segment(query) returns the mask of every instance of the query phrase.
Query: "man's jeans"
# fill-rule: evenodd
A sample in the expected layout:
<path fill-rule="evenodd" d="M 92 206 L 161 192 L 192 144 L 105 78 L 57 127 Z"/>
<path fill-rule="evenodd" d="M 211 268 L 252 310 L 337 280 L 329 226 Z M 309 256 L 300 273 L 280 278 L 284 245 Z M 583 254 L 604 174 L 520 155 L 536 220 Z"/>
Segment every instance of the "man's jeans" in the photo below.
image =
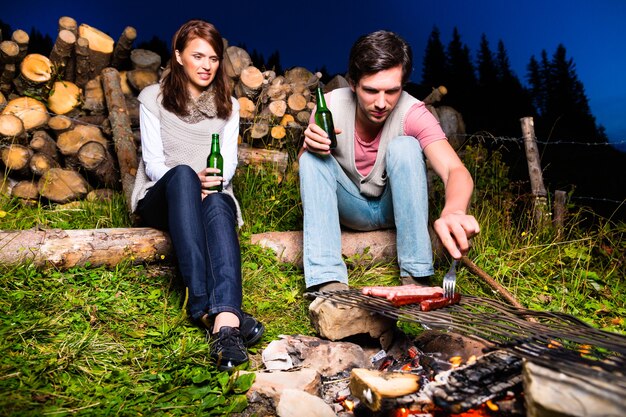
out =
<path fill-rule="evenodd" d="M 307 288 L 330 281 L 348 282 L 346 266 L 341 255 L 341 224 L 351 229 L 365 231 L 396 227 L 398 262 L 401 276 L 425 277 L 434 274 L 432 251 L 428 228 L 428 200 L 426 166 L 421 148 L 415 137 L 395 137 L 388 145 L 386 155 L 387 186 L 380 197 L 368 198 L 360 194 L 358 188 L 347 176 L 332 156 L 321 156 L 308 152 L 303 153 L 299 161 L 300 187 L 304 213 L 303 256 L 305 279 Z"/>
<path fill-rule="evenodd" d="M 205 314 L 213 316 L 221 312 L 230 312 L 235 314 L 241 319 L 242 285 L 240 248 L 236 229 L 237 221 L 236 208 L 231 196 L 220 193 L 212 193 L 201 201 L 201 187 L 197 174 L 189 166 L 181 165 L 171 169 L 153 186 L 139 203 L 137 211 L 145 225 L 169 232 L 176 255 L 180 272 L 189 293 L 188 300 L 188 313 L 195 322 Z"/>

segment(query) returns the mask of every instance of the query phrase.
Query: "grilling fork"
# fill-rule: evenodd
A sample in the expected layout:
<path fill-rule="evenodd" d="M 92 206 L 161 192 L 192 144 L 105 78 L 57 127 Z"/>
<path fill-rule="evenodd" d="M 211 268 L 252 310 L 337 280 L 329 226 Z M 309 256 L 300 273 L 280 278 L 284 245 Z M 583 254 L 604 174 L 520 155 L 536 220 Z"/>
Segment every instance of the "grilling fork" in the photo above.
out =
<path fill-rule="evenodd" d="M 456 274 L 456 270 L 457 260 L 453 258 L 450 268 L 444 277 L 443 281 L 444 297 L 448 298 L 452 298 L 455 294 Z"/>

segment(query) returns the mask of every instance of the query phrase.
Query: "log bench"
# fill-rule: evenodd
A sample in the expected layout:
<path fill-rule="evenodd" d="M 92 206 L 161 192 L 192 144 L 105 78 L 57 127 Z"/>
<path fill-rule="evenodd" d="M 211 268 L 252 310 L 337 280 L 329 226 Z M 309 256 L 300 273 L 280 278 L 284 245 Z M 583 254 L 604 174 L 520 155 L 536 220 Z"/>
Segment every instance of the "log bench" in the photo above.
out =
<path fill-rule="evenodd" d="M 71 230 L 52 229 L 46 230 L 33 229 L 17 231 L 0 231 L 0 265 L 17 265 L 30 262 L 38 267 L 53 267 L 59 269 L 66 269 L 77 266 L 103 266 L 112 267 L 124 261 L 139 262 L 166 262 L 172 259 L 172 249 L 168 234 L 152 228 L 137 227 L 133 228 L 114 228 Z M 389 230 L 368 232 L 342 232 L 342 255 L 354 262 L 377 262 L 394 260 L 396 255 L 395 231 Z M 290 232 L 271 232 L 252 235 L 250 242 L 275 251 L 278 262 L 291 263 L 302 268 L 302 231 L 292 231 Z"/>

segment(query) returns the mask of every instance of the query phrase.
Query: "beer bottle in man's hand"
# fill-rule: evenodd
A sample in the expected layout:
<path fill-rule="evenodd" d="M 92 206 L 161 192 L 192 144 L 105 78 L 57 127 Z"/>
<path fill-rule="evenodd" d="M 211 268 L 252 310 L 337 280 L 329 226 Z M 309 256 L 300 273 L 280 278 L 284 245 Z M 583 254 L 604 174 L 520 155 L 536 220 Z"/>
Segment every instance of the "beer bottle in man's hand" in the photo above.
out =
<path fill-rule="evenodd" d="M 216 168 L 221 171 L 218 173 L 208 173 L 209 176 L 223 176 L 223 158 L 220 152 L 219 134 L 215 133 L 212 136 L 211 151 L 207 159 L 207 168 Z M 220 184 L 209 188 L 209 190 L 222 191 L 222 182 Z"/>
<path fill-rule="evenodd" d="M 335 149 L 337 145 L 337 141 L 331 112 L 327 107 L 325 102 L 325 98 L 322 91 L 321 87 L 317 87 L 316 93 L 317 97 L 317 102 L 315 116 L 315 120 L 316 124 L 322 128 L 328 135 L 331 142 L 330 145 L 330 149 Z"/>

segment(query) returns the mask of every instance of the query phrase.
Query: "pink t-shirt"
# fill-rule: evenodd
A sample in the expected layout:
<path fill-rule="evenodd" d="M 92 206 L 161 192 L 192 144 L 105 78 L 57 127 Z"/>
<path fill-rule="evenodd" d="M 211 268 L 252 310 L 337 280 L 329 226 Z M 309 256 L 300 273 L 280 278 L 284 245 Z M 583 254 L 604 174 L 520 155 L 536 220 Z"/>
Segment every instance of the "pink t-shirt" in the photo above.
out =
<path fill-rule="evenodd" d="M 411 107 L 407 112 L 402 133 L 406 136 L 413 136 L 418 140 L 422 149 L 434 142 L 440 140 L 445 140 L 446 137 L 439 123 L 427 108 L 423 102 L 418 102 Z M 367 176 L 375 164 L 382 131 L 382 129 L 373 141 L 369 142 L 363 141 L 358 135 L 355 128 L 355 161 L 356 167 L 361 175 Z M 311 122 L 314 123 L 314 112 L 311 118 Z M 328 96 L 326 96 L 327 105 L 330 101 Z"/>
<path fill-rule="evenodd" d="M 437 121 L 431 113 L 421 101 L 412 106 L 408 111 L 406 115 L 403 130 L 405 136 L 413 136 L 418 140 L 422 149 L 436 141 L 445 139 L 445 134 Z M 369 142 L 362 141 L 355 130 L 355 164 L 360 174 L 364 176 L 368 175 L 375 163 L 381 135 L 382 129 L 373 141 Z"/>

